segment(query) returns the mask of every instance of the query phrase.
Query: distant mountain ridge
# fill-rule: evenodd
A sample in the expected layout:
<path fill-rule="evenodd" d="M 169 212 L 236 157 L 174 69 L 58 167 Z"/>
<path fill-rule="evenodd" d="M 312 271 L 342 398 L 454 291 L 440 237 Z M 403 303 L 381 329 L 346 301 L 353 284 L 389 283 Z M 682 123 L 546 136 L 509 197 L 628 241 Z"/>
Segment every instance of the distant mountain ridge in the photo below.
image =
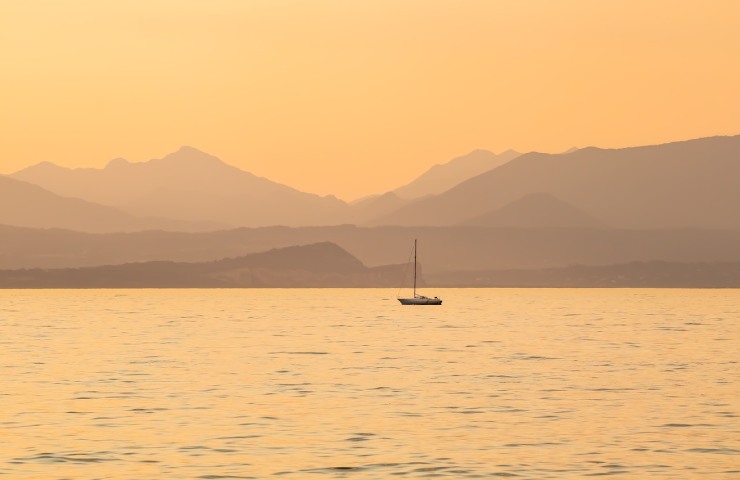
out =
<path fill-rule="evenodd" d="M 558 154 L 504 152 L 498 155 L 480 149 L 429 169 L 414 181 L 395 190 L 348 204 L 334 197 L 308 194 L 241 170 L 190 146 L 159 159 L 136 163 L 114 158 L 104 169 L 68 169 L 44 162 L 4 177 L 40 186 L 43 190 L 4 188 L 5 209 L 0 209 L 0 223 L 32 227 L 55 227 L 94 232 L 154 229 L 196 231 L 241 227 L 282 226 L 294 227 L 351 224 L 366 226 L 441 226 L 464 225 L 539 228 L 558 226 L 563 227 L 740 229 L 740 217 L 734 210 L 740 199 L 737 180 L 740 176 L 740 136 L 712 137 L 658 145 L 617 149 L 582 148 Z M 70 202 L 74 199 L 85 200 L 86 204 Z M 30 204 L 34 210 L 26 217 Z"/>
<path fill-rule="evenodd" d="M 236 258 L 229 258 L 210 262 L 192 263 L 165 261 L 155 261 L 83 268 L 0 270 L 0 288 L 161 288 L 308 287 L 370 287 L 398 285 L 403 275 L 402 265 L 369 268 L 337 245 L 327 242 L 276 249 Z"/>
<path fill-rule="evenodd" d="M 548 269 L 507 270 L 453 272 L 437 275 L 429 277 L 429 283 L 435 286 L 463 288 L 595 288 L 740 288 L 740 262 L 696 262 L 692 263 L 680 262 L 642 261 L 620 264 L 592 266 L 575 265 Z"/>
<path fill-rule="evenodd" d="M 372 221 L 368 225 L 440 226 L 461 223 L 500 208 L 509 203 L 533 193 L 547 193 L 581 210 L 611 228 L 721 228 L 740 229 L 740 218 L 736 207 L 740 202 L 740 135 L 725 137 L 712 137 L 660 145 L 608 150 L 590 147 L 563 154 L 530 153 L 522 155 L 499 167 L 465 181 L 442 194 L 419 200 Z"/>
<path fill-rule="evenodd" d="M 254 182 L 254 187 L 260 191 L 278 191 L 289 188 L 240 170 L 225 163 L 216 157 L 191 147 L 185 146 L 162 158 L 143 162 L 133 163 L 121 158 L 112 159 L 103 169 L 91 168 L 68 168 L 59 166 L 47 161 L 23 169 L 10 175 L 14 178 L 38 185 L 57 194 L 85 199 L 89 201 L 111 206 L 121 206 L 135 201 L 143 195 L 158 189 L 175 187 L 196 192 L 210 192 L 214 189 L 204 182 L 217 180 L 221 181 L 222 189 L 228 191 L 241 187 L 242 183 L 233 175 L 244 175 Z"/>
<path fill-rule="evenodd" d="M 593 228 L 604 227 L 603 223 L 577 208 L 558 199 L 552 195 L 543 193 L 532 193 L 505 205 L 499 209 L 465 221 L 460 225 L 497 227 L 541 228 L 545 227 L 568 228 Z"/>
<path fill-rule="evenodd" d="M 130 215 L 156 217 L 202 224 L 206 221 L 215 228 L 252 227 L 277 225 L 294 226 L 361 223 L 396 210 L 414 200 L 406 197 L 433 195 L 452 186 L 457 182 L 504 163 L 519 154 L 510 150 L 498 155 L 480 149 L 441 165 L 435 165 L 411 183 L 398 189 L 405 197 L 394 191 L 350 205 L 330 195 L 324 197 L 299 191 L 234 167 L 213 156 L 192 147 L 185 146 L 162 158 L 136 163 L 120 158 L 113 159 L 103 168 L 65 168 L 46 161 L 15 172 L 9 177 L 39 186 L 55 194 L 116 208 Z M 86 231 L 100 231 L 80 225 Z M 192 230 L 201 227 L 183 227 Z M 58 222 L 54 226 L 65 226 Z"/>
<path fill-rule="evenodd" d="M 69 198 L 55 194 L 35 185 L 8 177 L 0 175 L 0 224 L 34 228 L 60 228 L 90 232 L 129 231 L 137 231 L 153 229 L 164 229 L 188 231 L 213 230 L 217 225 L 207 222 L 192 222 L 147 216 L 136 217 L 113 207 L 100 205 L 76 198 Z"/>
<path fill-rule="evenodd" d="M 356 227 L 349 225 L 329 227 L 266 227 L 195 233 L 155 231 L 95 234 L 55 229 L 32 229 L 0 225 L 0 269 L 81 267 L 163 260 L 179 262 L 204 262 L 247 255 L 276 248 L 325 242 L 335 243 L 369 267 L 407 262 L 409 247 L 415 238 L 420 239 L 422 271 L 432 274 L 462 270 L 536 269 L 574 265 L 606 265 L 636 261 L 697 262 L 740 262 L 740 230 L 667 229 L 650 230 L 595 228 L 506 228 L 465 226 L 443 227 Z"/>
<path fill-rule="evenodd" d="M 447 163 L 434 165 L 410 183 L 381 195 L 374 195 L 357 200 L 350 204 L 350 211 L 345 221 L 354 224 L 364 224 L 377 218 L 391 213 L 422 198 L 437 195 L 474 176 L 497 167 L 520 155 L 521 154 L 512 150 L 508 150 L 497 155 L 489 151 L 479 149 L 462 156 L 454 158 Z"/>
<path fill-rule="evenodd" d="M 477 149 L 465 155 L 454 158 L 447 163 L 434 165 L 428 170 L 409 184 L 396 188 L 393 192 L 399 197 L 405 199 L 414 199 L 439 194 L 451 188 L 464 181 L 502 165 L 521 155 L 521 153 L 509 150 L 496 154 L 486 150 Z"/>
<path fill-rule="evenodd" d="M 130 163 L 123 159 L 112 160 L 104 169 L 68 169 L 43 163 L 15 172 L 11 177 L 33 183 L 58 194 L 117 207 L 130 214 L 156 216 L 189 221 L 209 221 L 228 226 L 257 226 L 280 225 L 294 226 L 333 223 L 349 209 L 345 203 L 331 196 L 324 197 L 302 192 L 241 170 L 225 163 L 218 158 L 191 147 L 182 147 L 178 151 L 162 158 L 140 163 Z"/>
<path fill-rule="evenodd" d="M 597 286 L 601 273 L 619 286 L 621 271 L 634 285 L 643 276 L 666 286 L 671 272 L 688 279 L 693 274 L 708 280 L 702 285 L 722 285 L 721 278 L 734 279 L 732 263 L 740 262 L 740 187 L 740 135 L 619 149 L 583 148 L 559 154 L 528 153 L 517 157 L 442 192 L 412 199 L 402 198 L 394 191 L 348 205 L 338 199 L 306 194 L 240 170 L 198 150 L 185 148 L 161 159 L 135 164 L 116 158 L 103 169 L 65 169 L 46 162 L 8 176 L 0 175 L 0 269 L 71 268 L 101 267 L 103 274 L 120 275 L 113 267 L 127 263 L 161 262 L 143 269 L 153 275 L 190 275 L 194 271 L 181 262 L 215 262 L 275 249 L 331 242 L 353 257 L 338 271 L 320 273 L 320 265 L 300 267 L 300 257 L 288 261 L 295 269 L 280 267 L 278 259 L 266 266 L 240 266 L 275 280 L 274 285 L 309 285 L 307 278 L 325 278 L 315 285 L 329 285 L 336 280 L 359 285 L 378 273 L 365 271 L 403 261 L 414 237 L 423 245 L 423 266 L 428 278 L 457 279 L 459 285 L 494 285 L 502 278 L 552 285 L 582 281 Z M 206 284 L 237 285 L 232 277 L 243 278 L 223 262 Z M 73 197 L 77 189 L 123 205 L 118 208 Z M 56 193 L 15 177 L 44 180 L 67 194 Z M 230 228 L 233 223 L 271 226 Z M 315 260 L 320 262 L 327 250 L 315 250 Z M 337 267 L 338 255 L 329 255 L 326 261 Z M 74 273 L 67 271 L 59 277 L 72 281 Z M 122 271 L 138 271 L 139 267 L 127 266 Z M 289 260 L 289 250 L 279 256 Z"/>
<path fill-rule="evenodd" d="M 319 243 L 281 248 L 243 256 L 207 262 L 191 263 L 167 261 L 154 261 L 81 268 L 0 270 L 0 288 L 222 288 L 299 287 L 310 288 L 333 287 L 397 287 L 407 272 L 405 263 L 368 268 L 345 250 L 330 242 Z M 740 262 L 694 262 L 641 261 L 620 264 L 592 266 L 576 265 L 556 268 L 513 270 L 473 270 L 440 272 L 430 275 L 426 285 L 444 287 L 496 287 L 597 288 L 616 287 L 651 288 L 740 288 Z"/>

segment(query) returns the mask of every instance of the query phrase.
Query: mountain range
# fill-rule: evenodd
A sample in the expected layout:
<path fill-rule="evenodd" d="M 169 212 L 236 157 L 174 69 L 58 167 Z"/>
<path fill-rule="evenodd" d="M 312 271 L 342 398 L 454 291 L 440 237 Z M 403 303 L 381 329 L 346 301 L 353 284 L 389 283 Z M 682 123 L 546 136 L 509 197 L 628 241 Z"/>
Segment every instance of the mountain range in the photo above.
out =
<path fill-rule="evenodd" d="M 333 243 L 321 242 L 315 244 L 287 247 L 218 261 L 190 263 L 166 261 L 154 261 L 81 268 L 0 270 L 0 288 L 176 288 L 343 287 L 376 287 L 392 288 L 398 292 L 408 272 L 405 264 L 367 267 L 355 257 Z M 419 271 L 420 277 L 417 283 L 420 287 L 591 287 L 736 288 L 740 287 L 740 262 L 687 263 L 652 261 L 600 266 L 574 266 L 542 269 L 444 272 L 431 275 L 429 285 L 424 280 L 423 271 Z"/>
<path fill-rule="evenodd" d="M 37 228 L 62 228 L 88 232 L 137 231 L 157 229 L 180 231 L 192 231 L 213 230 L 219 226 L 213 222 L 186 221 L 148 216 L 135 216 L 116 208 L 91 202 L 77 198 L 67 197 L 55 194 L 38 186 L 0 175 L 0 224 Z"/>
<path fill-rule="evenodd" d="M 534 228 L 549 227 L 572 228 L 595 228 L 604 227 L 603 223 L 580 209 L 569 204 L 547 193 L 530 193 L 498 209 L 464 221 L 461 225 L 497 227 L 507 227 Z"/>
<path fill-rule="evenodd" d="M 442 193 L 404 206 L 373 221 L 373 225 L 453 225 L 495 212 L 529 195 L 541 193 L 577 208 L 605 226 L 617 228 L 719 228 L 740 229 L 740 216 L 736 213 L 740 201 L 740 136 L 713 137 L 661 145 L 616 149 L 585 148 L 563 154 L 530 153 L 522 155 L 499 167 L 469 179 Z"/>
<path fill-rule="evenodd" d="M 573 265 L 606 265 L 639 261 L 692 262 L 715 262 L 740 261 L 740 230 L 678 229 L 660 229 L 648 230 L 593 228 L 498 228 L 465 226 L 443 227 L 358 227 L 347 225 L 328 227 L 260 227 L 196 233 L 153 231 L 95 234 L 56 229 L 36 229 L 0 226 L 0 269 L 82 267 L 161 260 L 180 262 L 204 262 L 247 255 L 271 249 L 325 242 L 334 243 L 370 267 L 407 262 L 415 238 L 419 238 L 419 261 L 428 275 L 446 272 L 552 268 Z"/>
<path fill-rule="evenodd" d="M 349 204 L 333 197 L 308 194 L 243 171 L 188 146 L 164 158 L 136 164 L 117 158 L 102 169 L 68 169 L 46 162 L 0 178 L 0 269 L 63 269 L 112 268 L 117 265 L 158 263 L 167 272 L 169 263 L 204 263 L 221 268 L 217 262 L 295 246 L 331 243 L 370 269 L 403 263 L 415 237 L 420 239 L 420 260 L 427 275 L 440 285 L 453 280 L 462 285 L 496 284 L 496 279 L 529 282 L 526 271 L 541 272 L 531 284 L 557 278 L 562 285 L 584 273 L 573 266 L 613 268 L 608 275 L 618 275 L 622 264 L 634 275 L 659 278 L 665 272 L 712 271 L 715 281 L 725 265 L 740 261 L 740 187 L 740 136 L 712 137 L 660 145 L 619 149 L 582 148 L 558 154 L 475 151 L 429 170 L 408 185 Z M 308 276 L 293 272 L 289 277 L 313 278 L 314 285 L 324 285 L 314 273 Z M 687 263 L 686 269 L 663 266 Z M 198 273 L 207 285 L 217 284 Z M 313 255 L 312 250 L 298 250 L 303 255 Z M 73 279 L 66 271 L 60 278 Z"/>
<path fill-rule="evenodd" d="M 521 155 L 518 151 L 508 150 L 498 154 L 486 150 L 478 149 L 463 156 L 457 157 L 444 164 L 435 165 L 412 182 L 393 190 L 394 194 L 403 199 L 415 199 L 442 193 L 447 190 L 466 180 L 491 170 L 508 162 Z"/>
<path fill-rule="evenodd" d="M 739 229 L 740 217 L 734 210 L 740 199 L 737 183 L 740 173 L 740 136 L 712 137 L 660 145 L 615 149 L 584 148 L 556 154 L 504 152 L 498 155 L 478 150 L 427 170 L 413 182 L 386 193 L 349 204 L 334 197 L 308 194 L 239 169 L 194 148 L 185 147 L 163 158 L 140 163 L 117 159 L 101 169 L 65 169 L 47 161 L 0 178 L 0 193 L 4 204 L 0 211 L 0 224 L 34 227 L 51 227 L 93 232 L 134 231 L 144 229 L 195 231 L 280 225 L 293 227 L 350 224 L 360 225 L 435 226 L 469 225 L 507 227 L 525 227 L 686 228 Z"/>
<path fill-rule="evenodd" d="M 191 222 L 210 222 L 219 228 L 250 225 L 255 226 L 282 224 L 290 226 L 320 224 L 327 218 L 335 218 L 346 209 L 346 204 L 331 196 L 323 197 L 302 192 L 257 176 L 226 164 L 219 159 L 191 147 L 184 147 L 163 158 L 140 163 L 131 163 L 123 159 L 112 160 L 104 169 L 68 169 L 44 162 L 12 174 L 12 178 L 37 185 L 61 196 L 78 198 L 116 208 L 130 215 L 139 216 L 155 216 Z"/>
<path fill-rule="evenodd" d="M 0 288 L 171 288 L 292 287 L 361 287 L 396 286 L 403 277 L 404 265 L 369 268 L 335 244 L 323 242 L 316 244 L 275 249 L 245 256 L 209 262 L 190 263 L 165 261 L 155 261 L 81 268 L 51 269 L 25 269 L 0 271 Z"/>
<path fill-rule="evenodd" d="M 14 190 L 6 187 L 7 203 L 15 208 L 11 211 L 0 212 L 0 223 L 36 227 L 57 227 L 94 232 L 107 231 L 128 231 L 147 228 L 168 230 L 199 231 L 247 226 L 251 227 L 276 225 L 295 226 L 361 223 L 399 208 L 413 200 L 411 193 L 403 197 L 393 192 L 350 205 L 332 196 L 320 196 L 303 192 L 252 174 L 227 164 L 218 158 L 191 147 L 184 147 L 162 158 L 134 164 L 121 158 L 112 160 L 102 169 L 88 168 L 68 169 L 46 161 L 11 174 L 10 178 L 43 188 L 46 193 L 37 190 L 37 198 L 28 194 L 17 201 L 10 197 Z M 452 179 L 464 179 L 498 165 L 515 154 L 510 152 L 497 156 L 489 152 L 479 150 L 437 166 L 401 189 L 420 196 L 426 196 L 455 183 Z M 98 222 L 89 212 L 94 205 L 111 220 Z M 54 209 L 56 213 L 52 219 L 40 213 Z M 70 203 L 71 197 L 85 202 Z M 146 217 L 148 221 L 133 221 L 139 217 Z M 45 204 L 57 206 L 47 210 Z"/>

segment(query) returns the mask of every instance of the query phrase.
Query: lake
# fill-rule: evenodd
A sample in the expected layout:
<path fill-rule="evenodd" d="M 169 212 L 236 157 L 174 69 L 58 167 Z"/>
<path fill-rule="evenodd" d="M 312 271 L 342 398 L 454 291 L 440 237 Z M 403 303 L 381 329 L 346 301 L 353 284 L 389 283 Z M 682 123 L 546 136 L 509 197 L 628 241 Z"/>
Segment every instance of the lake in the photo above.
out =
<path fill-rule="evenodd" d="M 444 298 L 443 306 L 400 306 L 394 289 L 183 289 L 146 290 L 0 290 L 0 475 L 9 478 L 66 479 L 457 478 L 504 478 L 563 479 L 612 475 L 624 478 L 740 478 L 740 290 L 446 289 L 424 292 Z"/>

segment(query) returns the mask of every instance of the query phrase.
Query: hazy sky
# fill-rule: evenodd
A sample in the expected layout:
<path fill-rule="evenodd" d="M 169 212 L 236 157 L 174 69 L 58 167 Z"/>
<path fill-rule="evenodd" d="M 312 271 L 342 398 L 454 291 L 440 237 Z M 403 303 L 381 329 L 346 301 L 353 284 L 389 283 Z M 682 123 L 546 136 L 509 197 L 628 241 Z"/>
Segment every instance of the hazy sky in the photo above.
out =
<path fill-rule="evenodd" d="M 101 167 L 116 156 L 138 162 L 163 156 L 184 145 L 195 146 L 241 168 L 302 190 L 350 199 L 395 188 L 415 178 L 434 163 L 441 163 L 475 149 L 557 152 L 576 146 L 618 147 L 658 143 L 713 135 L 740 134 L 740 0 L 381 0 L 0 0 L 0 173 L 9 173 L 45 159 L 67 167 Z"/>

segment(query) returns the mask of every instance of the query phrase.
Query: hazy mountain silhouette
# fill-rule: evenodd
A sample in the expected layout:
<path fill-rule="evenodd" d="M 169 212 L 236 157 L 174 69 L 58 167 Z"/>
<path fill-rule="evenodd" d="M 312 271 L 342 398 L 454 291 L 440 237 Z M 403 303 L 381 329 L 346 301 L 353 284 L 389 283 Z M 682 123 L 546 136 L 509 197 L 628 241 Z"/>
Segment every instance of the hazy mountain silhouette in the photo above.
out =
<path fill-rule="evenodd" d="M 24 227 L 47 228 L 62 228 L 88 232 L 135 231 L 154 229 L 193 231 L 214 230 L 214 224 L 206 222 L 191 222 L 151 217 L 141 218 L 130 215 L 115 208 L 96 204 L 75 198 L 67 198 L 50 192 L 38 186 L 5 176 L 0 176 L 0 223 Z"/>
<path fill-rule="evenodd" d="M 345 223 L 362 223 L 389 213 L 412 202 L 413 198 L 441 192 L 462 181 L 504 163 L 517 156 L 517 152 L 507 151 L 497 155 L 480 149 L 441 165 L 436 165 L 408 185 L 382 195 L 372 196 L 349 205 L 331 196 L 323 197 L 302 192 L 230 166 L 219 159 L 191 147 L 182 147 L 178 151 L 159 159 L 134 164 L 122 158 L 113 159 L 104 169 L 88 168 L 68 169 L 46 161 L 13 173 L 11 177 L 31 183 L 63 196 L 115 207 L 131 215 L 152 216 L 191 221 L 207 221 L 219 227 L 284 225 L 288 226 L 327 225 Z"/>
<path fill-rule="evenodd" d="M 79 267 L 159 260 L 183 262 L 201 262 L 246 255 L 271 249 L 329 241 L 340 246 L 367 266 L 406 263 L 414 238 L 419 238 L 419 259 L 428 275 L 465 270 L 537 269 L 575 265 L 607 265 L 637 261 L 698 262 L 740 262 L 740 230 L 672 229 L 646 230 L 594 228 L 497 228 L 458 226 L 454 227 L 387 227 L 363 228 L 347 226 L 289 228 L 285 227 L 246 228 L 224 231 L 192 233 L 153 231 L 129 233 L 91 234 L 61 230 L 35 229 L 0 226 L 0 269 Z"/>
<path fill-rule="evenodd" d="M 208 221 L 233 226 L 289 225 L 288 226 L 337 223 L 349 208 L 345 203 L 331 196 L 323 197 L 302 192 L 228 165 L 217 158 L 190 147 L 184 147 L 163 158 L 140 163 L 130 163 L 123 159 L 114 159 L 103 169 L 67 169 L 45 162 L 14 173 L 11 177 L 33 183 L 58 194 L 117 207 L 133 215 L 158 216 L 191 221 Z"/>
<path fill-rule="evenodd" d="M 505 205 L 501 208 L 462 222 L 462 225 L 497 227 L 522 227 L 526 228 L 539 227 L 580 228 L 592 228 L 605 226 L 601 222 L 577 208 L 558 199 L 552 195 L 543 193 L 532 193 Z"/>
<path fill-rule="evenodd" d="M 445 191 L 461 182 L 505 163 L 516 157 L 520 153 L 509 150 L 497 155 L 485 150 L 475 150 L 466 155 L 455 158 L 444 164 L 435 165 L 410 183 L 394 190 L 381 195 L 372 195 L 350 203 L 350 210 L 345 219 L 345 223 L 363 224 L 388 214 L 423 197 L 434 195 Z"/>
<path fill-rule="evenodd" d="M 701 286 L 726 286 L 735 280 L 732 262 L 740 262 L 740 187 L 740 136 L 708 138 L 655 146 L 610 150 L 587 148 L 556 155 L 528 153 L 436 195 L 406 201 L 393 192 L 347 205 L 337 199 L 306 194 L 228 166 L 216 158 L 188 148 L 159 160 L 137 164 L 115 159 L 104 169 L 65 169 L 46 163 L 13 174 L 50 184 L 70 196 L 59 195 L 17 179 L 0 176 L 0 252 L 0 269 L 18 268 L 101 267 L 95 272 L 24 273 L 25 278 L 58 278 L 56 285 L 84 286 L 107 275 L 122 281 L 115 286 L 141 286 L 158 279 L 171 286 L 183 286 L 197 278 L 197 286 L 373 286 L 398 264 L 405 261 L 414 238 L 420 238 L 420 258 L 428 278 L 465 285 L 493 286 L 498 278 L 526 282 L 520 285 L 620 285 L 620 274 L 638 287 L 641 278 L 650 279 L 650 286 L 677 286 L 669 277 L 689 278 L 691 271 Z M 118 209 L 75 198 L 79 192 L 150 215 L 171 212 L 187 218 L 245 222 L 238 224 L 329 223 L 326 219 L 359 221 L 376 216 L 384 227 L 329 226 L 244 228 L 196 233 L 181 232 L 215 226 L 158 218 L 139 218 Z M 336 244 L 355 260 L 327 253 L 333 250 L 301 250 L 294 259 L 287 250 L 262 265 L 242 263 L 232 269 L 224 258 L 241 257 L 268 250 L 324 242 Z M 182 266 L 183 262 L 208 262 L 208 266 Z M 327 263 L 328 272 L 309 262 Z M 149 272 L 151 278 L 141 283 L 141 272 Z M 158 228 L 183 231 L 143 231 Z"/>
<path fill-rule="evenodd" d="M 373 225 L 450 225 L 474 218 L 499 208 L 526 195 L 539 192 L 550 194 L 578 208 L 607 225 L 618 228 L 673 228 L 688 227 L 740 229 L 740 216 L 736 213 L 740 201 L 740 136 L 706 138 L 660 145 L 609 150 L 590 147 L 558 155 L 535 153 L 524 154 L 497 168 L 470 179 L 439 195 L 418 201 L 373 221 Z"/>
<path fill-rule="evenodd" d="M 477 149 L 463 156 L 457 157 L 444 164 L 436 164 L 423 174 L 407 185 L 398 188 L 393 191 L 399 198 L 408 199 L 413 199 L 441 193 L 464 181 L 509 162 L 521 154 L 512 150 L 508 150 L 496 155 L 489 151 Z"/>
<path fill-rule="evenodd" d="M 325 242 L 311 245 L 290 247 L 239 257 L 203 263 L 189 263 L 162 261 L 82 268 L 44 270 L 40 269 L 10 270 L 0 271 L 0 288 L 124 288 L 233 287 L 342 287 L 397 286 L 403 276 L 403 265 L 394 265 L 372 268 L 365 267 L 361 262 L 335 244 Z"/>
<path fill-rule="evenodd" d="M 703 262 L 689 263 L 650 261 L 611 265 L 589 266 L 578 265 L 546 269 L 476 271 L 450 272 L 429 276 L 428 280 L 430 285 L 436 286 L 489 288 L 494 287 L 519 288 L 607 288 L 612 287 L 627 288 L 740 288 L 740 262 Z"/>
<path fill-rule="evenodd" d="M 406 205 L 410 204 L 413 200 L 402 199 L 395 192 L 388 192 L 382 195 L 378 195 L 367 197 L 351 203 L 349 211 L 346 218 L 346 223 L 357 224 L 362 224 L 380 216 L 388 214 Z"/>
<path fill-rule="evenodd" d="M 81 268 L 0 270 L 0 288 L 143 288 L 318 287 L 398 287 L 407 272 L 405 263 L 368 268 L 343 249 L 332 243 L 323 242 L 315 244 L 276 249 L 260 253 L 208 262 L 190 263 L 166 261 L 155 261 Z M 740 288 L 740 262 L 703 262 L 687 263 L 655 261 L 611 265 L 586 266 L 578 265 L 556 268 L 516 270 L 460 270 L 434 273 L 428 276 L 428 286 L 461 287 L 587 287 Z"/>

